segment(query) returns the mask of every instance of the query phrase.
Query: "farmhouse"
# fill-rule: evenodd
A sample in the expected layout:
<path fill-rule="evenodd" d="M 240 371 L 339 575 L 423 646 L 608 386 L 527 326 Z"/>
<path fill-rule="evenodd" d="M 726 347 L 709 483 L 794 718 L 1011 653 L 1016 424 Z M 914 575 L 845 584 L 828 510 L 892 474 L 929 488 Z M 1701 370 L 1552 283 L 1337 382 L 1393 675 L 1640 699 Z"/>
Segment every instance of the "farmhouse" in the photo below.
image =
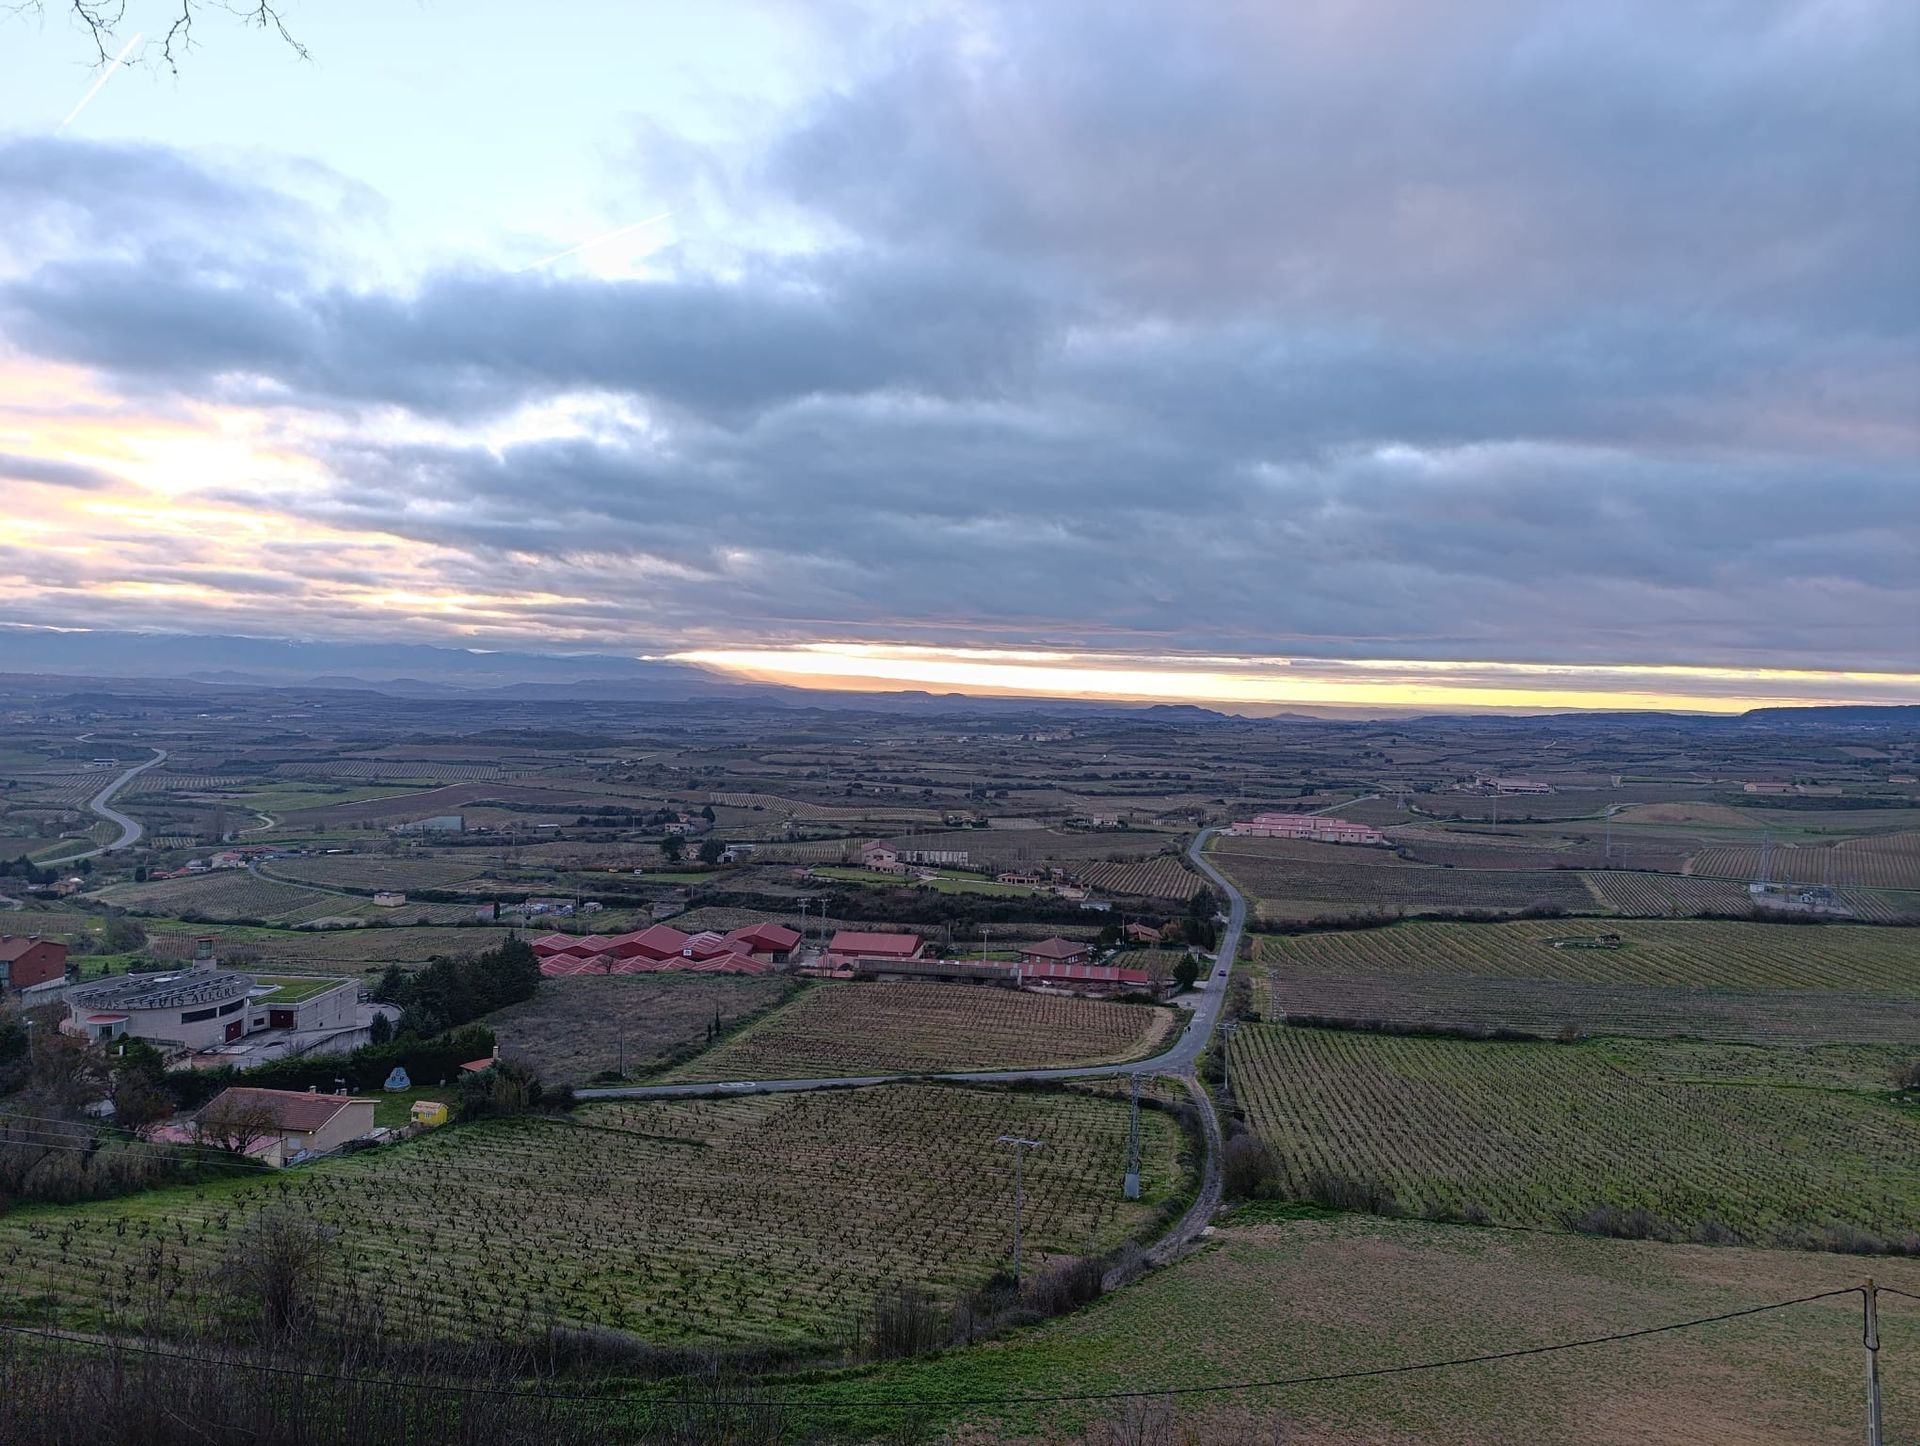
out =
<path fill-rule="evenodd" d="M 1482 784 L 1501 794 L 1518 795 L 1550 795 L 1554 791 L 1550 784 L 1520 777 L 1488 776 L 1480 780 Z"/>
<path fill-rule="evenodd" d="M 374 893 L 372 902 L 376 907 L 391 908 L 405 905 L 407 897 L 404 892 L 389 890 L 381 890 Z"/>
<path fill-rule="evenodd" d="M 926 943 L 919 935 L 907 933 L 885 933 L 842 930 L 836 932 L 829 944 L 825 963 L 830 967 L 848 965 L 859 959 L 915 959 L 921 957 Z"/>
<path fill-rule="evenodd" d="M 68 946 L 63 942 L 33 934 L 24 936 L 0 934 L 0 991 L 16 992 L 63 978 L 67 967 Z"/>
<path fill-rule="evenodd" d="M 970 851 L 949 849 L 903 848 L 896 846 L 895 853 L 902 863 L 927 867 L 968 867 L 970 858 Z"/>
<path fill-rule="evenodd" d="M 347 1096 L 235 1086 L 223 1091 L 195 1115 L 196 1130 L 204 1137 L 224 1139 L 273 1164 L 282 1166 L 306 1155 L 327 1153 L 374 1130 L 375 1101 Z"/>
<path fill-rule="evenodd" d="M 1302 839 L 1344 845 L 1383 845 L 1389 842 L 1384 832 L 1366 825 L 1325 815 L 1262 813 L 1249 820 L 1236 821 L 1227 832 L 1234 836 Z"/>
<path fill-rule="evenodd" d="M 1142 923 L 1127 923 L 1123 929 L 1123 937 L 1128 944 L 1152 946 L 1161 943 L 1165 936 L 1161 928 Z"/>
<path fill-rule="evenodd" d="M 1093 957 L 1090 945 L 1053 937 L 1037 943 L 1018 945 L 1018 954 L 1022 968 L 1067 964 L 1090 964 Z"/>
<path fill-rule="evenodd" d="M 906 867 L 897 851 L 887 844 L 875 841 L 861 845 L 859 860 L 862 867 L 878 872 L 898 874 L 906 872 Z"/>
<path fill-rule="evenodd" d="M 1010 870 L 1001 872 L 996 875 L 996 882 L 1004 884 L 1023 885 L 1037 887 L 1043 885 L 1046 880 L 1045 876 L 1034 870 Z"/>

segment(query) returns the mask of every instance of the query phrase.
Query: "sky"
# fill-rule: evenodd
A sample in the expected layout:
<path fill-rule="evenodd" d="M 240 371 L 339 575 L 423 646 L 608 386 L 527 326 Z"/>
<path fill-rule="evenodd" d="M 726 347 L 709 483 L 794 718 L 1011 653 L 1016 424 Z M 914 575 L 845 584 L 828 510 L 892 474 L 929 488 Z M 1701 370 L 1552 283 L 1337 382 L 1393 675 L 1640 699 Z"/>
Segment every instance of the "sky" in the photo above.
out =
<path fill-rule="evenodd" d="M 158 53 L 169 4 L 130 0 L 109 75 L 62 2 L 0 23 L 0 624 L 626 654 L 823 687 L 925 687 L 1257 704 L 1740 708 L 1766 702 L 1920 702 L 1920 8 L 1901 0 L 1520 3 L 1516 0 L 980 4 L 943 0 L 709 0 L 697 7 L 568 0 L 330 0 L 283 11 L 305 52 L 205 6 L 174 69 Z"/>

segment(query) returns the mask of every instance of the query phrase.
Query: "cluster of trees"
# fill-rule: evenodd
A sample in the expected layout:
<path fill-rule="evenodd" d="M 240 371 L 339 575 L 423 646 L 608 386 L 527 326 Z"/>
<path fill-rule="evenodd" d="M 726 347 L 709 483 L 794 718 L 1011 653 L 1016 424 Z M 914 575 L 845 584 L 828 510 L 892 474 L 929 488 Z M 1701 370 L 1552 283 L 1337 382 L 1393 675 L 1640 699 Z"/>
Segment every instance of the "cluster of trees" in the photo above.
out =
<path fill-rule="evenodd" d="M 54 883 L 61 875 L 56 868 L 38 866 L 24 853 L 11 860 L 0 859 L 0 878 L 16 877 L 29 886 L 39 886 Z M 74 870 L 84 874 L 92 872 L 92 862 L 89 858 L 73 866 Z"/>
<path fill-rule="evenodd" d="M 373 992 L 374 1000 L 401 1006 L 400 1032 L 426 1039 L 504 1007 L 534 997 L 541 979 L 538 960 L 528 942 L 516 938 L 508 940 L 497 948 L 475 955 L 433 958 L 423 969 L 410 974 L 396 967 L 389 968 Z"/>

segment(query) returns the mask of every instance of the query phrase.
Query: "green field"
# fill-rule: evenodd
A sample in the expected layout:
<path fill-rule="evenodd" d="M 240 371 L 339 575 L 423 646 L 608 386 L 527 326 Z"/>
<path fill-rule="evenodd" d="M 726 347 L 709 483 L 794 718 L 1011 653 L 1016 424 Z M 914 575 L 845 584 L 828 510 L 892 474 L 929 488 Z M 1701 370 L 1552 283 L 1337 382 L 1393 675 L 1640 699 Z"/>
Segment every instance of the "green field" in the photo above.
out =
<path fill-rule="evenodd" d="M 1527 920 L 1493 924 L 1410 921 L 1389 928 L 1260 938 L 1256 945 L 1258 962 L 1300 973 L 1414 976 L 1474 976 L 1681 987 L 1888 990 L 1920 993 L 1920 930 L 1849 925 L 1793 925 L 1710 921 L 1590 920 Z M 1610 932 L 1622 939 L 1622 948 L 1554 947 L 1553 941 L 1591 939 Z"/>
<path fill-rule="evenodd" d="M 1749 1243 L 1796 1244 L 1830 1226 L 1920 1242 L 1920 1112 L 1888 1102 L 1886 1075 L 1809 1070 L 1799 1051 L 1750 1048 L 1744 1075 L 1726 1077 L 1724 1046 L 1671 1043 L 1482 1043 L 1257 1024 L 1239 1029 L 1231 1047 L 1235 1086 L 1251 1127 L 1273 1147 L 1290 1196 L 1316 1195 L 1315 1178 L 1385 1188 L 1402 1211 L 1480 1218 L 1507 1225 L 1566 1229 L 1590 1207 L 1646 1208 L 1683 1236 L 1714 1225 Z"/>
<path fill-rule="evenodd" d="M 262 996 L 262 1002 L 280 1004 L 300 1002 L 337 987 L 341 982 L 338 977 L 290 976 L 258 974 L 254 976 L 256 984 L 276 986 L 272 996 Z"/>
<path fill-rule="evenodd" d="M 1011 1132 L 1046 1142 L 1026 1163 L 1025 1220 L 1029 1258 L 1113 1244 L 1149 1224 L 1158 1203 L 1181 1186 L 1179 1129 L 1162 1113 L 1143 1115 L 1146 1190 L 1142 1202 L 1124 1202 L 1119 1189 L 1129 1114 L 1122 1103 L 1080 1094 L 999 1091 L 922 1085 L 711 1101 L 626 1102 L 588 1107 L 572 1118 L 524 1118 L 443 1129 L 391 1147 L 282 1174 L 77 1207 L 25 1209 L 0 1219 L 10 1316 L 89 1323 L 157 1285 L 215 1310 L 210 1273 L 258 1210 L 272 1204 L 340 1231 L 318 1292 L 324 1304 L 369 1281 L 420 1304 L 436 1326 L 455 1335 L 539 1332 L 553 1322 L 608 1326 L 659 1341 L 831 1341 L 858 1324 L 883 1286 L 920 1283 L 945 1296 L 982 1282 L 1005 1262 L 1010 1247 L 1011 1157 L 995 1138 Z"/>
<path fill-rule="evenodd" d="M 917 1425 L 926 1439 L 1147 1446 L 1169 1443 L 1456 1443 L 1460 1446 L 1614 1446 L 1624 1443 L 1850 1446 L 1864 1437 L 1860 1303 L 1857 1295 L 1615 1345 L 1450 1369 L 1286 1388 L 1099 1402 L 887 1410 L 878 1403 L 1135 1391 L 1363 1370 L 1579 1339 L 1712 1315 L 1859 1284 L 1861 1263 L 1826 1255 L 1667 1245 L 1346 1217 L 1217 1228 L 1212 1247 L 1064 1319 L 929 1360 L 779 1385 L 780 1394 L 801 1399 L 875 1403 L 866 1411 L 795 1413 L 794 1435 L 819 1426 L 879 1440 Z M 1888 1441 L 1913 1441 L 1920 1430 L 1920 1305 L 1883 1294 L 1880 1324 Z M 1875 1261 L 1880 1282 L 1920 1295 L 1920 1261 Z"/>
<path fill-rule="evenodd" d="M 1140 1058 L 1163 1046 L 1175 1027 L 1174 1011 L 1164 1008 L 960 984 L 823 982 L 731 1039 L 666 1075 L 673 1080 L 766 1079 L 1077 1065 Z"/>

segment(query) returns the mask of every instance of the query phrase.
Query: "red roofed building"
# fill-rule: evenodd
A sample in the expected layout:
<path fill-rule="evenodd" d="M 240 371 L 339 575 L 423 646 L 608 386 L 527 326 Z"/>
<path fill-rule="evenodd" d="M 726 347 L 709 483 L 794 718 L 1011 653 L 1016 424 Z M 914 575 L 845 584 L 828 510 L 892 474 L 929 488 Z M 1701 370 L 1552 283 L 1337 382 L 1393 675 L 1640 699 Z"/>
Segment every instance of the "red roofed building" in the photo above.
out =
<path fill-rule="evenodd" d="M 1028 959 L 1023 956 L 1018 972 L 1022 985 L 1085 994 L 1163 993 L 1167 986 L 1154 980 L 1146 969 Z"/>
<path fill-rule="evenodd" d="M 1089 945 L 1054 937 L 1035 943 L 1016 946 L 1023 970 L 1030 966 L 1043 965 L 1084 965 L 1092 963 L 1092 951 Z"/>
<path fill-rule="evenodd" d="M 725 936 L 716 931 L 705 931 L 688 937 L 680 952 L 683 957 L 695 960 L 709 959 L 728 953 L 737 952 L 734 943 Z"/>
<path fill-rule="evenodd" d="M 842 930 L 836 932 L 828 946 L 827 961 L 830 967 L 846 963 L 858 958 L 913 959 L 921 957 L 926 943 L 919 935 L 907 933 L 885 933 Z"/>
<path fill-rule="evenodd" d="M 756 958 L 774 962 L 784 962 L 801 943 L 800 932 L 786 926 L 769 922 L 730 931 L 725 937 L 730 941 Z"/>
<path fill-rule="evenodd" d="M 619 936 L 612 944 L 611 952 L 623 958 L 644 958 L 656 960 L 682 956 L 691 936 L 666 924 L 654 924 L 643 930 Z"/>
<path fill-rule="evenodd" d="M 67 963 L 68 946 L 62 942 L 33 935 L 20 936 L 0 934 L 0 990 L 17 991 L 64 977 Z"/>
<path fill-rule="evenodd" d="M 280 1164 L 304 1152 L 326 1153 L 374 1129 L 375 1100 L 336 1095 L 235 1086 L 221 1092 L 195 1115 L 196 1133 L 228 1147 L 248 1146 L 247 1152 Z M 258 1148 L 258 1141 L 271 1138 L 279 1148 L 267 1152 Z"/>

